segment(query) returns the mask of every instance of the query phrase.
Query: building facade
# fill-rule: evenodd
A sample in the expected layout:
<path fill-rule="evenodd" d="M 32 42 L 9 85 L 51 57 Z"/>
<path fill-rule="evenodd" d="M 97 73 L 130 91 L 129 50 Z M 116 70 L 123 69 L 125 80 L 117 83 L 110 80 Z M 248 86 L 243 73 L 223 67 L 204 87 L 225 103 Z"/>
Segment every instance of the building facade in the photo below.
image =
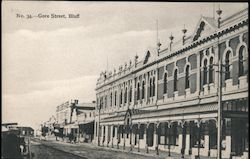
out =
<path fill-rule="evenodd" d="M 106 72 L 102 72 L 97 80 L 96 91 L 96 95 L 95 138 L 94 142 L 99 145 L 117 148 L 122 148 L 129 147 L 133 150 L 138 150 L 145 149 L 146 151 L 153 150 L 158 154 L 159 150 L 191 155 L 196 156 L 205 156 L 216 157 L 221 153 L 222 158 L 227 158 L 248 157 L 248 130 L 249 126 L 248 119 L 248 8 L 223 19 L 220 18 L 221 11 L 218 11 L 218 18 L 201 17 L 194 32 L 191 36 L 186 36 L 187 29 L 183 29 L 183 38 L 179 41 L 175 42 L 173 34 L 169 37 L 171 41 L 168 47 L 163 49 L 160 48 L 161 44 L 157 43 L 158 49 L 155 51 L 148 51 L 143 59 L 139 60 L 138 56 L 134 57 L 134 61 L 119 67 L 118 71 Z M 217 149 L 220 144 L 221 151 Z M 221 137 L 221 142 L 216 141 Z"/>
<path fill-rule="evenodd" d="M 79 127 L 79 141 L 82 142 L 92 142 L 92 141 L 94 137 L 94 129 L 95 111 L 95 107 L 96 103 L 94 102 L 90 103 L 82 103 L 78 105 L 81 105 L 77 107 L 77 119 Z"/>
<path fill-rule="evenodd" d="M 56 112 L 56 119 L 57 119 L 56 123 L 58 128 L 56 129 L 59 129 L 59 133 L 65 135 L 63 136 L 67 136 L 71 133 L 72 133 L 76 136 L 78 132 L 79 127 L 77 122 L 76 113 L 76 109 L 75 109 L 78 103 L 78 100 L 70 100 L 58 106 L 57 105 Z"/>
<path fill-rule="evenodd" d="M 94 132 L 94 125 L 95 107 L 96 103 L 95 102 L 91 103 L 78 103 L 78 100 L 72 100 L 64 103 L 58 106 L 57 105 L 56 116 L 56 124 L 56 128 L 61 136 L 68 136 L 71 134 L 77 138 L 77 141 L 82 142 L 90 142 L 93 140 Z"/>

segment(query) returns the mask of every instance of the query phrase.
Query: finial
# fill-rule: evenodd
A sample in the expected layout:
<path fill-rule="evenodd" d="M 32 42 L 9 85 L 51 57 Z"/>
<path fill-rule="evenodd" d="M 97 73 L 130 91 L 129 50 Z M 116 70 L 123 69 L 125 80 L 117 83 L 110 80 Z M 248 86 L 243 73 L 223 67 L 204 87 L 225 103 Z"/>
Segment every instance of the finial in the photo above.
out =
<path fill-rule="evenodd" d="M 184 34 L 187 32 L 187 28 L 186 30 L 185 25 L 184 23 L 184 27 L 182 31 Z"/>
<path fill-rule="evenodd" d="M 171 43 L 174 38 L 172 34 L 172 33 L 171 31 L 171 36 L 169 38 L 171 41 Z"/>
<path fill-rule="evenodd" d="M 138 55 L 136 53 L 135 59 L 138 59 Z"/>
<path fill-rule="evenodd" d="M 158 48 L 159 47 L 162 45 L 159 41 L 157 44 Z"/>
<path fill-rule="evenodd" d="M 215 12 L 217 13 L 219 17 L 218 18 L 218 28 L 220 28 L 220 23 L 222 11 L 220 8 L 220 4 L 219 7 L 219 9 Z"/>
<path fill-rule="evenodd" d="M 216 12 L 219 16 L 219 18 L 222 13 L 222 9 L 221 11 L 220 6 L 219 4 L 219 8 Z"/>

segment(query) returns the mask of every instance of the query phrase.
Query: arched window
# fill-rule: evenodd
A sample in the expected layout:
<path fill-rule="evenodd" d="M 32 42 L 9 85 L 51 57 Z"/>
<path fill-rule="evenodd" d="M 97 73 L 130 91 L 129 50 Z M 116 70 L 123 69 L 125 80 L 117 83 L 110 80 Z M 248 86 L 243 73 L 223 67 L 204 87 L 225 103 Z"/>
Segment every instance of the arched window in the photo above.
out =
<path fill-rule="evenodd" d="M 117 92 L 115 90 L 115 98 L 114 96 L 115 100 L 114 98 L 115 105 L 116 107 L 117 97 Z"/>
<path fill-rule="evenodd" d="M 213 57 L 210 57 L 210 58 L 209 62 L 210 60 L 209 67 L 209 83 L 213 83 L 214 81 L 214 76 L 213 63 Z"/>
<path fill-rule="evenodd" d="M 103 107 L 103 97 L 101 97 L 100 100 L 100 109 L 104 108 Z"/>
<path fill-rule="evenodd" d="M 185 89 L 190 88 L 190 83 L 189 85 L 190 81 L 190 79 L 189 75 L 190 77 L 189 72 L 190 67 L 188 64 L 186 68 L 185 81 Z"/>
<path fill-rule="evenodd" d="M 152 88 L 152 79 L 150 78 L 149 93 L 149 97 L 152 97 L 152 90 L 151 92 Z"/>
<path fill-rule="evenodd" d="M 137 100 L 141 99 L 140 98 L 140 84 L 138 82 L 137 87 Z"/>
<path fill-rule="evenodd" d="M 122 103 L 122 101 L 123 93 L 121 89 L 120 98 L 120 107 Z"/>
<path fill-rule="evenodd" d="M 203 71 L 203 85 L 206 85 L 207 83 L 207 71 L 208 73 L 207 64 L 207 59 L 204 60 Z"/>
<path fill-rule="evenodd" d="M 174 91 L 177 91 L 177 81 L 178 83 L 177 75 L 178 71 L 177 73 L 177 69 L 175 69 L 174 74 Z"/>
<path fill-rule="evenodd" d="M 225 80 L 230 79 L 230 57 L 231 51 L 227 51 L 226 53 L 225 60 Z"/>
<path fill-rule="evenodd" d="M 153 90 L 152 95 L 153 96 L 155 96 L 155 77 L 153 77 L 153 87 L 152 92 Z"/>
<path fill-rule="evenodd" d="M 107 96 L 105 96 L 105 108 L 107 108 Z"/>
<path fill-rule="evenodd" d="M 238 60 L 239 66 L 239 77 L 242 76 L 244 76 L 246 71 L 247 66 L 246 63 L 246 47 L 245 46 L 241 46 L 239 52 L 239 56 L 238 54 L 239 58 Z"/>
<path fill-rule="evenodd" d="M 129 96 L 129 102 L 132 102 L 132 86 L 130 87 Z"/>
<path fill-rule="evenodd" d="M 144 99 L 145 91 L 145 81 L 143 81 L 142 86 L 142 99 Z"/>
<path fill-rule="evenodd" d="M 127 103 L 127 88 L 125 88 L 124 99 L 124 103 Z"/>
<path fill-rule="evenodd" d="M 110 104 L 111 108 L 113 103 L 112 102 L 112 93 L 111 91 L 110 98 Z"/>
<path fill-rule="evenodd" d="M 167 92 L 167 73 L 165 73 L 164 76 L 164 94 L 168 93 Z"/>

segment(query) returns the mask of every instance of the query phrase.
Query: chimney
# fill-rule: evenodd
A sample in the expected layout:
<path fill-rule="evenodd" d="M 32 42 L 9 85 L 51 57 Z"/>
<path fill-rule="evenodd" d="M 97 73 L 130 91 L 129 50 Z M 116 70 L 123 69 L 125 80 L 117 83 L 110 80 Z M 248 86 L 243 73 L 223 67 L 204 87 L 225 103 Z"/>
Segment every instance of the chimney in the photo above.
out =
<path fill-rule="evenodd" d="M 185 40 L 186 36 L 185 34 L 187 31 L 187 29 L 186 29 L 184 24 L 184 29 L 182 30 L 183 34 L 183 39 L 182 37 L 183 43 L 184 46 L 185 42 L 186 38 Z"/>
<path fill-rule="evenodd" d="M 170 51 L 172 51 L 172 45 L 174 37 L 173 38 L 172 33 L 171 31 L 171 36 L 169 37 L 170 41 Z"/>

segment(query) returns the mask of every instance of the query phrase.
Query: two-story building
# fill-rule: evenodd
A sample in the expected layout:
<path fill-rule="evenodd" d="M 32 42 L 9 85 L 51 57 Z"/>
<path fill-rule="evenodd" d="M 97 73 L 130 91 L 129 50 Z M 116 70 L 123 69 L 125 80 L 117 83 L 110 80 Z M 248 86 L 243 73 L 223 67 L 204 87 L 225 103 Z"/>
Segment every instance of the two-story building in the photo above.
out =
<path fill-rule="evenodd" d="M 96 99 L 97 101 L 95 123 L 95 138 L 94 142 L 99 145 L 117 148 L 122 148 L 129 147 L 133 150 L 155 150 L 157 154 L 161 151 L 167 151 L 182 154 L 216 157 L 221 153 L 222 158 L 239 157 L 248 157 L 248 130 L 249 126 L 248 119 L 248 8 L 223 19 L 220 18 L 222 11 L 218 9 L 216 18 L 206 17 L 202 16 L 198 22 L 194 32 L 191 36 L 186 36 L 187 29 L 182 29 L 183 37 L 180 41 L 175 41 L 174 36 L 170 36 L 170 43 L 167 48 L 161 48 L 161 43 L 157 43 L 158 49 L 147 51 L 145 57 L 140 60 L 137 55 L 134 60 L 116 70 L 109 72 L 102 72 L 97 80 L 96 91 Z M 222 149 L 218 152 L 218 145 Z M 216 140 L 221 137 L 221 142 Z"/>
<path fill-rule="evenodd" d="M 78 125 L 76 115 L 76 109 L 75 109 L 78 103 L 78 100 L 70 100 L 58 106 L 57 105 L 56 112 L 56 117 L 57 121 L 56 124 L 57 124 L 59 128 L 59 132 L 64 135 L 66 136 L 72 133 L 75 135 L 78 133 Z"/>
<path fill-rule="evenodd" d="M 77 105 L 77 119 L 79 127 L 79 135 L 78 133 L 79 141 L 82 142 L 92 142 L 92 141 L 94 137 L 94 127 L 95 115 L 95 111 L 96 103 L 94 102 L 90 103 L 80 103 L 78 107 Z"/>

